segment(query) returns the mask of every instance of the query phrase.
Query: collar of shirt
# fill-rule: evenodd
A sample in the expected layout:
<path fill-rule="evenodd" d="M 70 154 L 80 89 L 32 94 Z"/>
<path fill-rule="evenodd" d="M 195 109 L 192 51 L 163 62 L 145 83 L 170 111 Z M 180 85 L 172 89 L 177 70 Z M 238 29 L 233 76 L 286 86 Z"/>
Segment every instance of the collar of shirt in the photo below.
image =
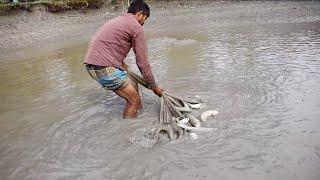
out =
<path fill-rule="evenodd" d="M 139 23 L 134 14 L 130 13 L 123 13 L 124 16 L 127 16 L 133 19 L 137 22 Z"/>

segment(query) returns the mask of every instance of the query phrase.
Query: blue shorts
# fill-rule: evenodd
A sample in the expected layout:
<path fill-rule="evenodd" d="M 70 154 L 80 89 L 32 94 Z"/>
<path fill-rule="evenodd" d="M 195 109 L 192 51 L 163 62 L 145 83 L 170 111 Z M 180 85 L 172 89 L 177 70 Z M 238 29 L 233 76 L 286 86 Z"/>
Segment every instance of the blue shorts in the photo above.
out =
<path fill-rule="evenodd" d="M 104 67 L 100 69 L 97 69 L 89 65 L 86 65 L 86 68 L 90 76 L 98 82 L 104 89 L 111 90 L 115 90 L 123 88 L 127 86 L 129 82 L 129 79 L 127 75 L 127 72 L 118 68 L 114 67 Z"/>

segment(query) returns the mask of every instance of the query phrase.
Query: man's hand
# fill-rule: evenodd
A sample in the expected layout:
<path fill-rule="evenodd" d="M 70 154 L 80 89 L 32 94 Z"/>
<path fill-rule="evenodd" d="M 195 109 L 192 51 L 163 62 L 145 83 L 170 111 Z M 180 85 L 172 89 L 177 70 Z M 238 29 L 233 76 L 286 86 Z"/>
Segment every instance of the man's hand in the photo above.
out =
<path fill-rule="evenodd" d="M 153 89 L 152 89 L 154 93 L 160 97 L 162 96 L 164 90 L 162 89 L 163 88 L 157 87 Z"/>

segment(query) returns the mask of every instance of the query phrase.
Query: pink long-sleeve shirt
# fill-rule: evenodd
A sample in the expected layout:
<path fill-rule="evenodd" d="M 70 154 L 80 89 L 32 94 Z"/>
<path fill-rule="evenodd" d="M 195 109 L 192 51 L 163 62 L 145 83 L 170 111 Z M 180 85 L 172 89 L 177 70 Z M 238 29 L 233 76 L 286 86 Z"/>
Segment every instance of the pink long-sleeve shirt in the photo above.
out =
<path fill-rule="evenodd" d="M 91 40 L 88 49 L 86 57 L 84 63 L 89 64 L 101 66 L 111 66 L 123 69 L 123 62 L 132 47 L 136 57 L 136 63 L 143 77 L 147 83 L 150 89 L 156 88 L 157 86 L 154 79 L 148 59 L 147 52 L 147 48 L 146 37 L 143 29 L 133 14 L 129 13 L 124 14 L 108 21 L 99 29 Z"/>

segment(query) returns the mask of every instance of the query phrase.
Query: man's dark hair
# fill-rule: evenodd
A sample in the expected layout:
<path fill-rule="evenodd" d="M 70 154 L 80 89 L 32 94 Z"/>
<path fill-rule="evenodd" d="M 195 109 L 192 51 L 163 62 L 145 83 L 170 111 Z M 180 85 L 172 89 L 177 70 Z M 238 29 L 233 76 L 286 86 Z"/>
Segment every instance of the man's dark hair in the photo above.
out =
<path fill-rule="evenodd" d="M 134 15 L 139 12 L 142 11 L 143 15 L 146 15 L 148 18 L 150 15 L 150 10 L 148 5 L 142 0 L 133 0 L 130 5 L 130 7 L 129 7 L 127 12 L 130 13 L 134 14 Z"/>

